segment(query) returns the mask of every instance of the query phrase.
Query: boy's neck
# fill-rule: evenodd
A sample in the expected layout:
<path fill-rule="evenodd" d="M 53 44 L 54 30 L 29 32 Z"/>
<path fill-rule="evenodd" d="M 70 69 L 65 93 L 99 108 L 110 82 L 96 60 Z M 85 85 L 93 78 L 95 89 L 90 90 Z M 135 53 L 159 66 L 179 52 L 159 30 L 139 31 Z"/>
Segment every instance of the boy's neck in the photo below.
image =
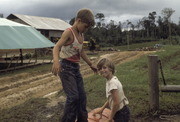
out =
<path fill-rule="evenodd" d="M 81 34 L 78 29 L 77 27 L 77 23 L 76 21 L 72 27 L 73 31 L 74 30 L 79 34 Z"/>
<path fill-rule="evenodd" d="M 113 74 L 110 75 L 105 79 L 110 80 L 113 78 Z"/>
<path fill-rule="evenodd" d="M 77 26 L 72 26 L 73 30 L 74 30 L 78 32 L 80 31 L 78 29 Z"/>

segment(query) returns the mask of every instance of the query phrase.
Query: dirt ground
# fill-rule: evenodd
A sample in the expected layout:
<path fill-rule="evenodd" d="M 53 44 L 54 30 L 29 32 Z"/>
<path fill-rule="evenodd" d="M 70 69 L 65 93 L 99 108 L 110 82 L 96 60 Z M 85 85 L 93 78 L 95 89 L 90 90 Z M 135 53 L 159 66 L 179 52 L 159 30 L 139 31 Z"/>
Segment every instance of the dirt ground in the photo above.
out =
<path fill-rule="evenodd" d="M 6 77 L 1 77 L 0 80 L 1 85 L 0 86 L 0 110 L 4 109 L 5 108 L 10 108 L 17 105 L 22 103 L 31 98 L 36 97 L 47 97 L 51 99 L 47 106 L 48 108 L 52 108 L 57 107 L 58 104 L 61 103 L 62 108 L 65 101 L 65 99 L 63 96 L 59 98 L 52 97 L 60 90 L 62 90 L 61 82 L 60 82 L 59 78 L 53 75 L 49 72 L 45 73 L 38 72 L 40 73 L 21 73 L 14 76 L 14 75 Z M 90 59 L 95 63 L 100 59 L 98 58 L 107 57 L 113 60 L 115 64 L 120 64 L 126 62 L 131 61 L 140 57 L 141 56 L 148 54 L 153 53 L 153 51 L 132 51 L 116 52 L 111 51 L 107 52 L 98 52 L 100 56 L 99 57 L 92 55 L 90 55 Z M 93 75 L 93 73 L 89 67 L 83 62 L 80 63 L 81 67 L 81 72 L 83 76 L 83 77 L 87 77 L 91 75 Z M 47 114 L 47 118 L 51 118 L 52 114 Z M 180 120 L 180 118 L 176 118 L 175 116 L 172 120 L 175 118 L 175 120 Z"/>

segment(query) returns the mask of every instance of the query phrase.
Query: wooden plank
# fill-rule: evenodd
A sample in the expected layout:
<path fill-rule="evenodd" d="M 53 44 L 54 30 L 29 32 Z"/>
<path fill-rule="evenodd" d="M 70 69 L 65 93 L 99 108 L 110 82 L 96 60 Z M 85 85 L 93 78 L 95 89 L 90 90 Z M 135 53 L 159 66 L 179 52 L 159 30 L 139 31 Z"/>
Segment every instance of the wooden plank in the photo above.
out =
<path fill-rule="evenodd" d="M 180 85 L 162 85 L 160 88 L 161 91 L 164 92 L 180 92 Z"/>
<path fill-rule="evenodd" d="M 14 68 L 15 67 L 10 67 L 6 69 L 0 69 L 0 72 L 4 72 L 11 71 L 18 69 L 22 69 L 27 67 L 31 67 L 39 65 L 47 64 L 51 64 L 53 62 L 50 62 L 50 60 L 40 60 L 37 62 L 33 62 L 25 64 L 21 66 L 17 66 Z M 43 63 L 41 62 L 43 61 Z M 28 62 L 29 62 L 29 61 L 28 60 Z"/>

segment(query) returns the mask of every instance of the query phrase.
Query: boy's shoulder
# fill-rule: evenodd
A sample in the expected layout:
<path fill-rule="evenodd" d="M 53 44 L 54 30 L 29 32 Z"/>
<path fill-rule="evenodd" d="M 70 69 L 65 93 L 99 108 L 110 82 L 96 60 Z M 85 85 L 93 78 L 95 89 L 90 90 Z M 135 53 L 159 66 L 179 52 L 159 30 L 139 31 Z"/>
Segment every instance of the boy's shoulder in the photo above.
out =
<path fill-rule="evenodd" d="M 108 82 L 112 84 L 113 83 L 115 83 L 120 82 L 118 78 L 115 76 Z"/>
<path fill-rule="evenodd" d="M 114 76 L 110 83 L 113 84 L 115 84 L 119 86 L 122 86 L 122 84 L 120 80 L 119 81 L 118 77 Z"/>
<path fill-rule="evenodd" d="M 116 76 L 112 76 L 114 77 L 110 80 L 115 81 L 119 81 L 118 77 Z"/>
<path fill-rule="evenodd" d="M 71 32 L 70 28 L 68 28 L 62 33 L 62 37 L 63 36 L 69 37 L 72 36 L 72 32 Z"/>
<path fill-rule="evenodd" d="M 70 28 L 68 28 L 64 30 L 63 34 L 65 34 L 69 33 L 70 35 L 71 31 Z"/>

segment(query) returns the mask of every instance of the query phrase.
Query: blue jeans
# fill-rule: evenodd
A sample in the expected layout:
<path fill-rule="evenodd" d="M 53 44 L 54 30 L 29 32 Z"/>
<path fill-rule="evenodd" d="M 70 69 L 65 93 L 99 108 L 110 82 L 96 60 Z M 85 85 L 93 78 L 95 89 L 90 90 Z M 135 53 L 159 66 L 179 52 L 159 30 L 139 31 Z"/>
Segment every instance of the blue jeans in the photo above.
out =
<path fill-rule="evenodd" d="M 59 73 L 60 79 L 61 79 L 63 88 L 65 93 L 67 97 L 64 112 L 64 114 L 62 118 L 61 122 L 75 122 L 76 118 L 77 120 L 77 122 L 87 122 L 87 118 L 88 116 L 86 108 L 86 94 L 84 88 L 83 79 L 80 73 L 79 68 L 79 64 L 71 62 L 72 61 L 64 60 L 64 59 L 60 62 L 61 64 L 61 72 Z"/>
<path fill-rule="evenodd" d="M 128 107 L 129 106 L 124 106 L 121 110 L 117 111 L 113 119 L 114 119 L 114 122 L 128 122 L 130 119 L 130 111 Z"/>

